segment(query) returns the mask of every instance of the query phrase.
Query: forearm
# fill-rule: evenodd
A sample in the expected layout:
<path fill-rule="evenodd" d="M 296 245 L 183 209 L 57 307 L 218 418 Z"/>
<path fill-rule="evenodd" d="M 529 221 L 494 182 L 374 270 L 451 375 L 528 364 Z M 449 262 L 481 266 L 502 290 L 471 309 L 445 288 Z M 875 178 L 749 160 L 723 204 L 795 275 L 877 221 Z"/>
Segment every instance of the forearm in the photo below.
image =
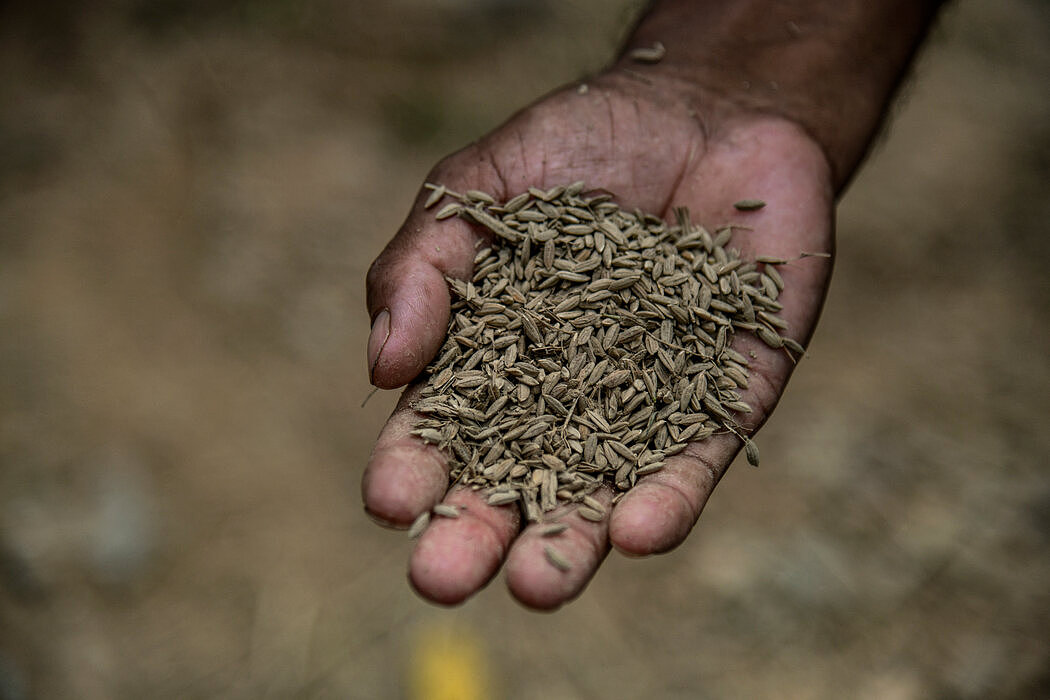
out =
<path fill-rule="evenodd" d="M 675 83 L 696 89 L 695 100 L 719 98 L 736 107 L 783 116 L 807 131 L 826 153 L 837 192 L 844 186 L 865 155 L 893 95 L 943 0 L 660 0 L 652 4 L 628 42 L 628 49 L 662 43 L 667 53 L 657 65 L 639 65 L 626 54 L 617 61 L 615 70 L 675 79 Z"/>

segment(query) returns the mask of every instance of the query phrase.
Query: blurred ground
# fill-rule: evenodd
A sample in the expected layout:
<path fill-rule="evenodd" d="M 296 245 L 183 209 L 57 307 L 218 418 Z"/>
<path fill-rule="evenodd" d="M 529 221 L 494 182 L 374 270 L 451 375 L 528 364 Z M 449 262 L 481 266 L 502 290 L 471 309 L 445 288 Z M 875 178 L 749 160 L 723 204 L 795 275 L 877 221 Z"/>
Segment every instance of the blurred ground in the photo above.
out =
<path fill-rule="evenodd" d="M 416 599 L 403 579 L 409 542 L 363 516 L 357 484 L 370 445 L 396 396 L 376 395 L 365 408 L 363 272 L 399 223 L 429 165 L 553 86 L 597 69 L 610 56 L 637 4 L 626 0 L 393 2 L 138 0 L 0 4 L 0 686 L 0 698 L 394 698 L 414 692 L 431 643 L 488 674 L 472 681 L 498 698 L 1033 698 L 1050 696 L 1050 429 L 1050 276 L 1050 14 L 1036 0 L 962 0 L 945 17 L 908 87 L 896 122 L 840 206 L 839 263 L 822 325 L 777 414 L 762 433 L 763 468 L 730 470 L 690 541 L 668 556 L 635 562 L 613 555 L 583 598 L 554 615 L 536 615 L 514 605 L 498 582 L 461 609 L 439 610 Z"/>

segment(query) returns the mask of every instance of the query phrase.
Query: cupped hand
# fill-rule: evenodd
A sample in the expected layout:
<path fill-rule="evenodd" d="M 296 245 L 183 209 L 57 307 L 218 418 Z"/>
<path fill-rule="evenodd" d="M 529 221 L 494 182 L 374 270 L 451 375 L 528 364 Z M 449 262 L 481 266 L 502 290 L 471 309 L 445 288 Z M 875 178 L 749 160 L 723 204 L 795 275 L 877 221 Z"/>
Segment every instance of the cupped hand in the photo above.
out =
<path fill-rule="evenodd" d="M 544 188 L 580 180 L 614 194 L 619 205 L 672 217 L 673 206 L 688 206 L 693 221 L 712 226 L 728 222 L 746 225 L 732 239 L 745 257 L 761 254 L 793 259 L 801 253 L 832 251 L 834 195 L 828 163 L 819 146 L 796 124 L 773 115 L 750 113 L 718 98 L 682 98 L 674 85 L 613 72 L 591 83 L 585 92 L 570 88 L 539 101 L 478 142 L 438 163 L 427 179 L 457 191 L 477 188 L 503 200 L 534 186 Z M 640 556 L 669 551 L 688 535 L 714 487 L 742 445 L 734 435 L 715 435 L 668 459 L 663 470 L 642 478 L 601 523 L 590 522 L 569 511 L 562 514 L 570 529 L 557 536 L 557 549 L 572 565 L 565 572 L 546 561 L 540 525 L 523 526 L 516 506 L 488 506 L 481 493 L 448 485 L 448 466 L 442 453 L 409 434 L 418 417 L 409 407 L 415 391 L 409 387 L 379 437 L 363 478 L 363 499 L 369 515 L 384 524 L 403 527 L 441 501 L 459 507 L 459 518 L 435 518 L 418 540 L 410 560 L 409 579 L 419 594 L 437 603 L 456 605 L 486 585 L 505 563 L 508 589 L 525 606 L 552 610 L 581 593 L 613 545 L 627 555 Z M 390 389 L 410 383 L 434 356 L 445 338 L 451 300 L 444 276 L 469 277 L 481 231 L 457 217 L 440 221 L 422 207 L 428 191 L 422 189 L 404 225 L 371 267 L 367 280 L 367 302 L 374 326 L 368 344 L 369 372 L 374 385 Z M 791 325 L 786 334 L 805 345 L 817 320 L 830 276 L 830 259 L 808 256 L 779 269 L 785 283 L 781 316 Z M 773 350 L 748 335 L 738 334 L 733 347 L 752 354 L 750 387 L 742 396 L 754 409 L 743 426 L 757 430 L 776 405 L 795 363 L 787 352 Z M 736 210 L 732 204 L 744 198 L 762 199 L 767 206 L 751 213 Z M 609 504 L 611 491 L 595 494 Z"/>

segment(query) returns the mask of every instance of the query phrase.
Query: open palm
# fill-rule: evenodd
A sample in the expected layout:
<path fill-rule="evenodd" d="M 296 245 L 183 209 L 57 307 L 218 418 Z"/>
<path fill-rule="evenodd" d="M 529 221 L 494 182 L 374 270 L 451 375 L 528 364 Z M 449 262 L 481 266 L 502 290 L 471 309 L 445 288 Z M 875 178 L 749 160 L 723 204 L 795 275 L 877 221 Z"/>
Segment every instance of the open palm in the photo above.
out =
<path fill-rule="evenodd" d="M 745 112 L 716 101 L 681 100 L 654 83 L 611 74 L 599 79 L 583 94 L 571 89 L 556 93 L 525 110 L 480 141 L 440 162 L 429 178 L 456 190 L 480 189 L 504 200 L 532 186 L 545 188 L 578 180 L 613 193 L 622 206 L 660 214 L 670 220 L 673 206 L 688 206 L 694 221 L 714 225 L 731 222 L 747 225 L 732 240 L 745 256 L 763 254 L 795 259 L 803 251 L 831 251 L 833 235 L 833 196 L 829 168 L 820 148 L 796 125 L 779 117 Z M 420 594 L 438 603 L 457 604 L 487 584 L 505 561 L 510 592 L 530 608 L 554 608 L 580 593 L 612 546 L 631 556 L 669 551 L 686 537 L 721 475 L 741 446 L 735 435 L 721 435 L 693 444 L 626 494 L 601 524 L 567 513 L 562 518 L 571 528 L 559 536 L 558 548 L 572 564 L 565 573 L 547 564 L 537 526 L 522 527 L 516 506 L 488 506 L 480 493 L 463 488 L 449 489 L 445 456 L 409 434 L 418 416 L 408 407 L 415 390 L 409 388 L 380 435 L 363 480 L 363 496 L 368 513 L 385 524 L 405 526 L 441 500 L 459 507 L 461 517 L 435 519 L 419 540 L 410 561 L 410 581 Z M 374 324 L 369 346 L 370 370 L 374 384 L 388 389 L 410 383 L 433 357 L 445 338 L 450 302 L 445 275 L 468 277 L 481 231 L 457 218 L 437 222 L 422 206 L 422 192 L 403 227 L 375 262 L 368 275 L 368 303 Z M 816 321 L 830 276 L 830 260 L 807 257 L 780 269 L 787 288 L 779 298 L 791 337 L 804 344 Z M 743 398 L 755 408 L 746 427 L 756 430 L 775 406 L 794 365 L 790 357 L 748 337 L 737 336 L 735 348 L 753 352 L 750 387 Z M 745 198 L 760 198 L 768 204 L 758 212 L 738 212 L 732 203 Z M 609 503 L 610 491 L 595 494 Z"/>

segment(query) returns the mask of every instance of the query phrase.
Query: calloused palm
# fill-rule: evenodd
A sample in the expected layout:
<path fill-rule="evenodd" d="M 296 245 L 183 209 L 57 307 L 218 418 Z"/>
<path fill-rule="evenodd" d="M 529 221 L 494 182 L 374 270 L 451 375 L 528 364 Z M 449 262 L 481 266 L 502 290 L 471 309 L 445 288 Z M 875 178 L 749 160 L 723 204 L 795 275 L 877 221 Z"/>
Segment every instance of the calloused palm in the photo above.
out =
<path fill-rule="evenodd" d="M 654 83 L 611 73 L 597 80 L 584 95 L 571 88 L 545 98 L 478 142 L 440 162 L 428 178 L 456 190 L 479 189 L 506 199 L 532 186 L 547 187 L 579 180 L 614 193 L 621 205 L 670 216 L 673 206 L 688 206 L 694 221 L 716 225 L 729 221 L 749 225 L 732 239 L 743 252 L 795 258 L 802 251 L 830 251 L 833 243 L 833 192 L 828 164 L 819 146 L 799 127 L 779 117 L 737 110 L 721 102 L 683 101 Z M 410 559 L 410 581 L 422 596 L 445 605 L 461 602 L 488 583 L 504 561 L 511 594 L 532 608 L 554 608 L 581 593 L 612 545 L 630 556 L 664 552 L 678 545 L 692 528 L 713 488 L 741 446 L 736 436 L 722 435 L 691 445 L 658 472 L 641 479 L 600 524 L 565 513 L 570 529 L 558 537 L 557 547 L 573 565 L 564 573 L 544 561 L 544 544 L 535 525 L 522 528 L 516 507 L 486 505 L 481 494 L 462 488 L 448 489 L 446 458 L 409 434 L 416 416 L 408 406 L 414 391 L 410 387 L 380 435 L 363 479 L 363 496 L 368 513 L 385 524 L 403 526 L 441 500 L 460 507 L 460 518 L 434 520 L 418 542 Z M 439 222 L 422 207 L 423 191 L 406 222 L 373 265 L 368 276 L 368 303 L 375 325 L 369 349 L 372 378 L 377 387 L 392 388 L 409 383 L 435 354 L 445 336 L 450 300 L 444 275 L 469 275 L 480 232 L 459 218 Z M 792 337 L 804 344 L 816 322 L 830 276 L 829 259 L 807 258 L 781 268 L 786 287 L 779 300 Z M 754 407 L 749 428 L 758 428 L 774 408 L 793 368 L 791 358 L 748 337 L 737 336 L 736 348 L 754 353 L 751 384 L 744 398 Z M 757 212 L 739 213 L 732 204 L 743 198 L 762 198 L 767 206 Z"/>

